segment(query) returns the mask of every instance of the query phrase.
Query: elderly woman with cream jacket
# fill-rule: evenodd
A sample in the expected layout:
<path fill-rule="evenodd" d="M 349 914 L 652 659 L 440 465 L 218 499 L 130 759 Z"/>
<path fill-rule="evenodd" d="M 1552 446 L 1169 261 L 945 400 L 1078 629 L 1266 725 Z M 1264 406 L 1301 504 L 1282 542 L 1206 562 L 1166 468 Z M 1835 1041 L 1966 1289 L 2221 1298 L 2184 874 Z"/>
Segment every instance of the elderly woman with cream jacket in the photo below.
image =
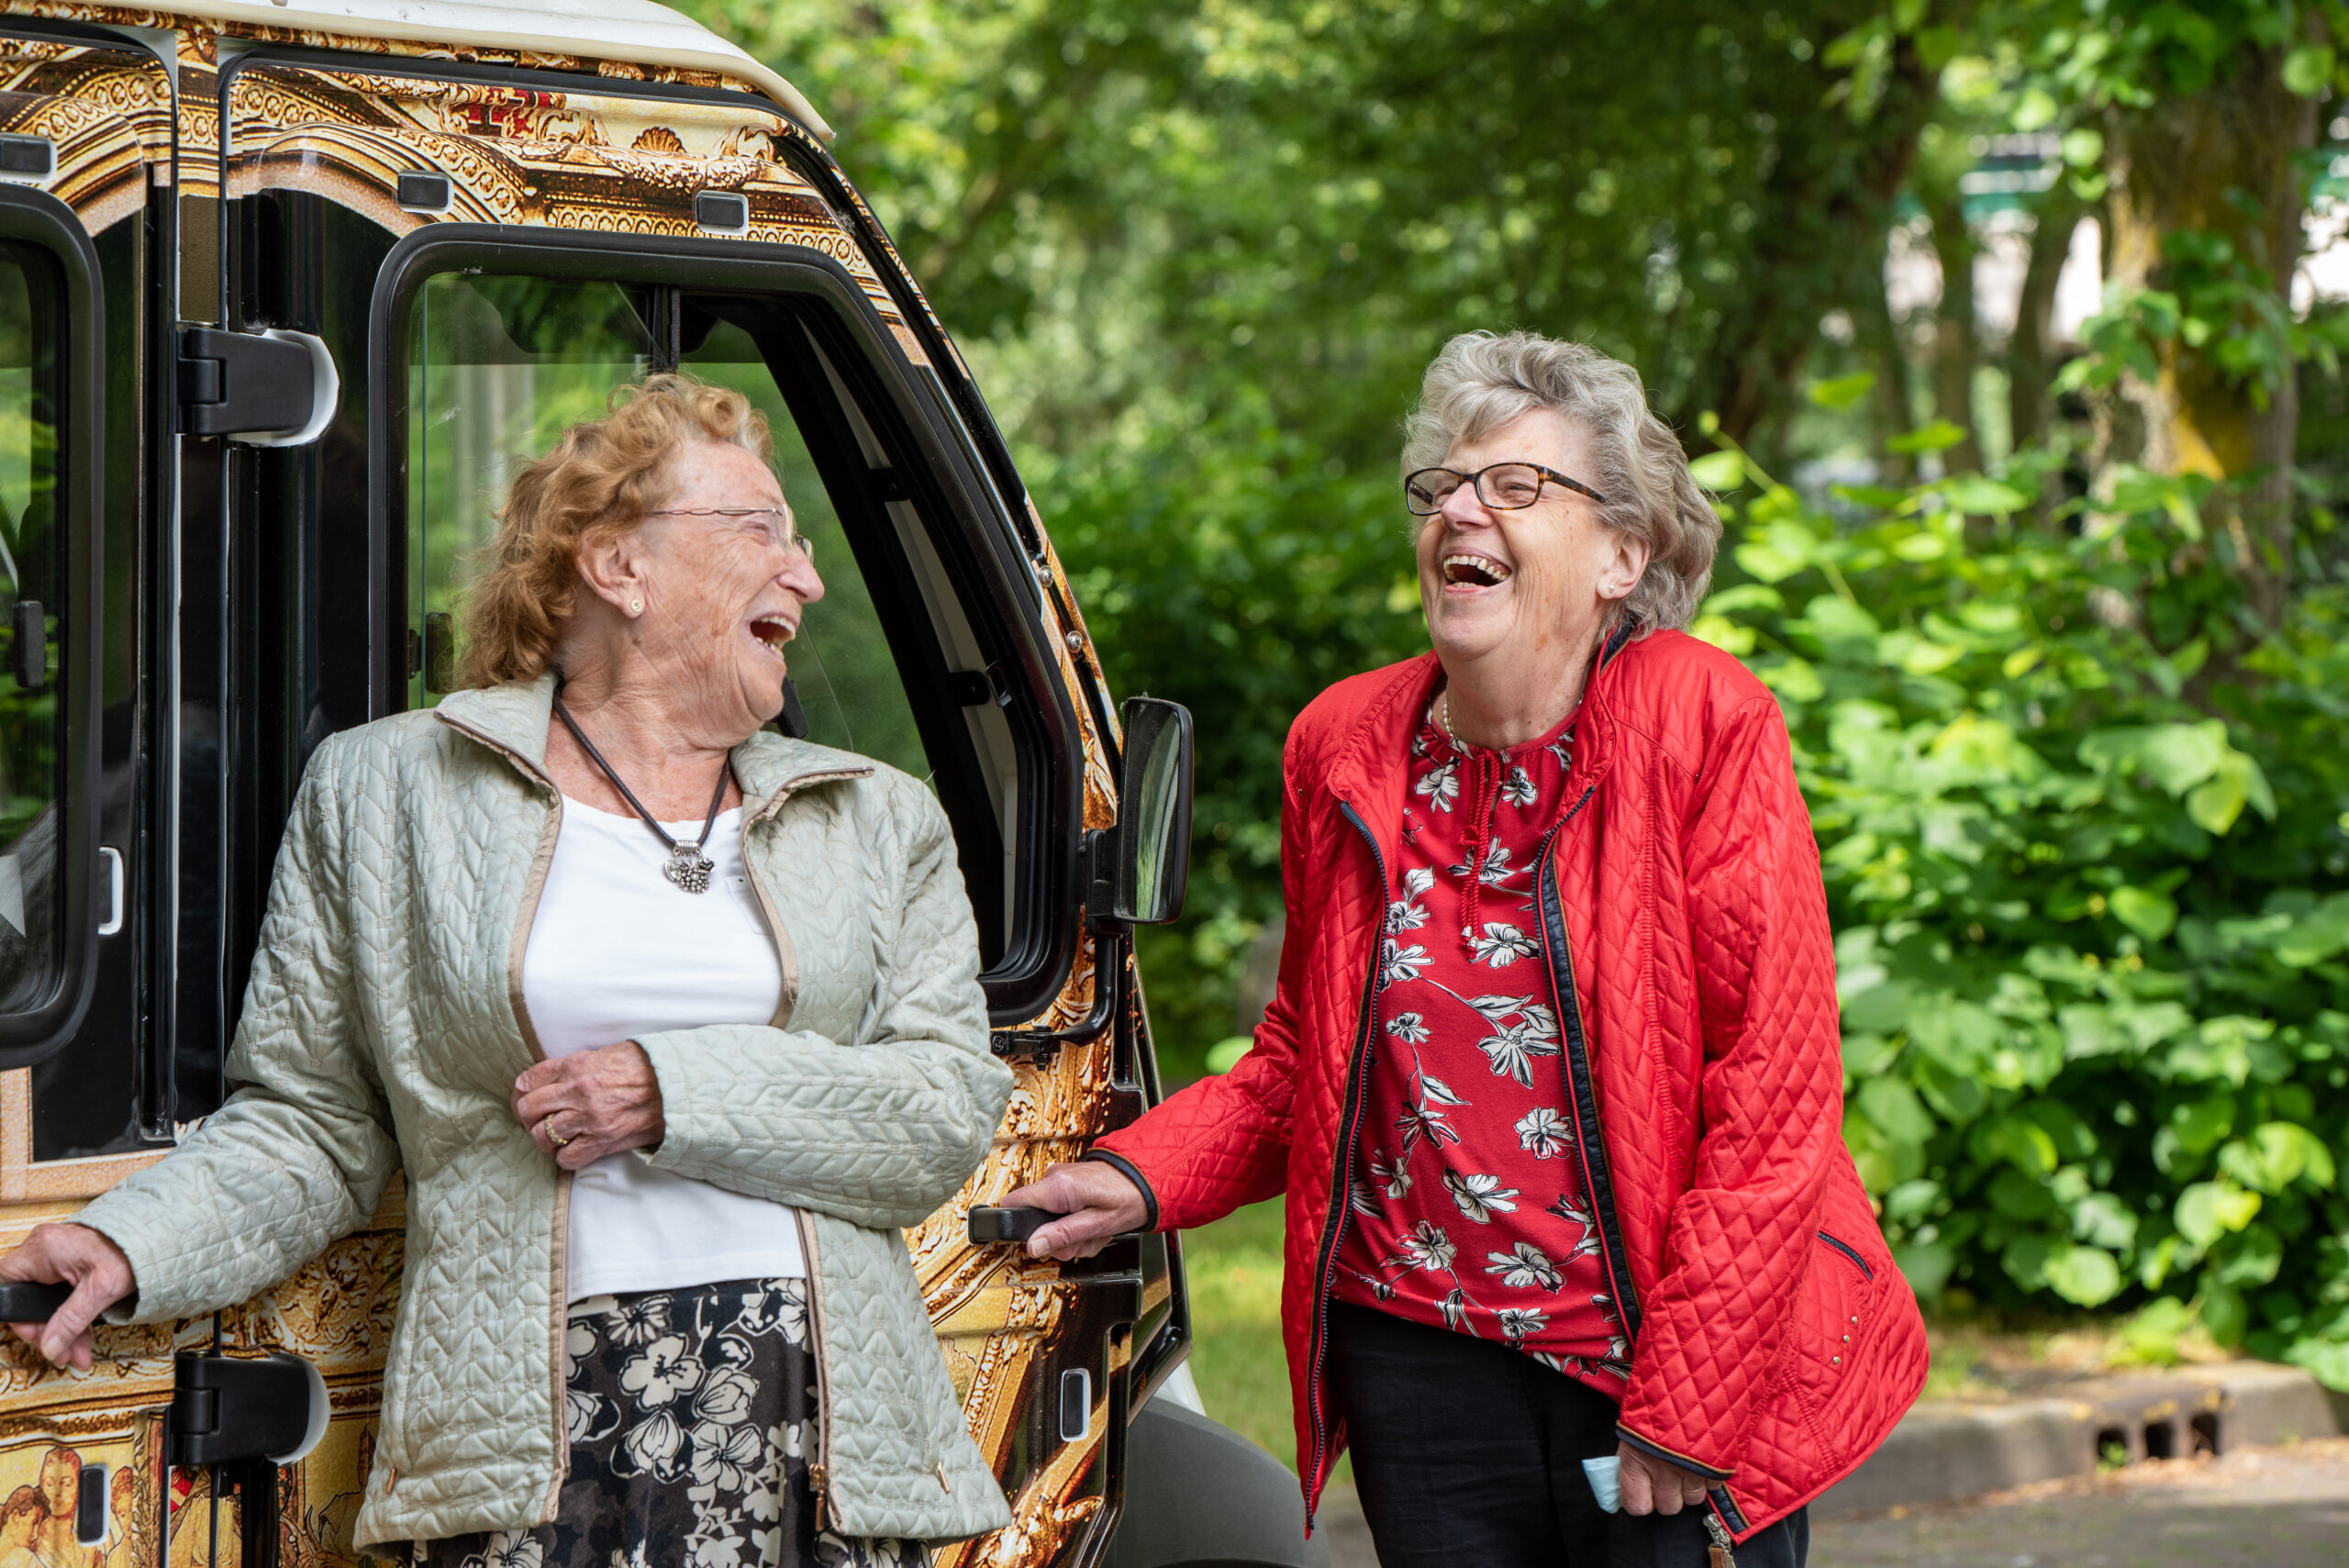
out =
<path fill-rule="evenodd" d="M 948 1199 L 985 1157 L 1009 1091 L 1008 1073 L 988 1054 L 976 935 L 943 813 L 919 783 L 873 762 L 777 735 L 787 644 L 824 587 L 770 466 L 764 422 L 739 394 L 655 375 L 519 474 L 470 609 L 466 691 L 328 740 L 311 761 L 286 831 L 221 1109 L 171 1155 L 0 1262 L 0 1277 L 72 1281 L 73 1297 L 47 1326 L 19 1328 L 54 1362 L 90 1365 L 93 1323 L 181 1319 L 248 1298 L 367 1218 L 396 1169 L 408 1180 L 406 1262 L 358 1544 L 412 1542 L 417 1562 L 917 1562 L 924 1541 L 965 1537 L 1008 1522 L 1001 1490 L 966 1430 L 900 1232 Z"/>

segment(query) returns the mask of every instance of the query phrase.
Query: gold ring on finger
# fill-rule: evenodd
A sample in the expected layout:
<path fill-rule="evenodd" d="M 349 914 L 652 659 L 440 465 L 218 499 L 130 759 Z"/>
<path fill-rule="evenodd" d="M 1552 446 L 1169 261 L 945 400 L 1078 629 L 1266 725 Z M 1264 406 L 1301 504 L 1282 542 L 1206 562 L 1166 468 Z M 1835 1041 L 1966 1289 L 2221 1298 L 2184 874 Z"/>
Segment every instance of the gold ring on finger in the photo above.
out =
<path fill-rule="evenodd" d="M 557 1150 L 573 1140 L 570 1138 L 562 1137 L 556 1134 L 552 1125 L 552 1113 L 549 1113 L 542 1120 L 541 1129 L 551 1145 Z"/>

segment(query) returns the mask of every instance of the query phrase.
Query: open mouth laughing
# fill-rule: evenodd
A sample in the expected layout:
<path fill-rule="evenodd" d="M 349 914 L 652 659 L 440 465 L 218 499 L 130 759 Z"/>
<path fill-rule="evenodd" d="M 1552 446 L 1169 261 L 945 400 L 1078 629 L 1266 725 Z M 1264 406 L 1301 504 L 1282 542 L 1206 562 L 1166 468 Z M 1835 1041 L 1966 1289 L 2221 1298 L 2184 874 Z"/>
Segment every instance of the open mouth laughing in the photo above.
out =
<path fill-rule="evenodd" d="M 754 617 L 748 624 L 751 636 L 776 660 L 782 659 L 785 647 L 796 635 L 796 625 L 781 616 Z"/>
<path fill-rule="evenodd" d="M 1457 551 L 1443 555 L 1439 565 L 1446 586 L 1486 587 L 1497 586 L 1513 576 L 1513 567 L 1477 552 Z"/>

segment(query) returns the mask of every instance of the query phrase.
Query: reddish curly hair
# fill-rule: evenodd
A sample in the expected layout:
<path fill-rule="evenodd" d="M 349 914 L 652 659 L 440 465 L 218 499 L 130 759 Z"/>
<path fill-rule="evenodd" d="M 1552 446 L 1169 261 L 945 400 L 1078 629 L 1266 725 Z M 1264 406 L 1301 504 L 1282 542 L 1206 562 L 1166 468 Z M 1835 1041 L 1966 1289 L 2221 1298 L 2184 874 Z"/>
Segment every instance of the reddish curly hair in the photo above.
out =
<path fill-rule="evenodd" d="M 576 560 L 582 548 L 631 532 L 675 494 L 674 460 L 698 441 L 738 446 L 772 464 L 772 439 L 766 418 L 741 393 L 664 372 L 614 390 L 606 417 L 571 426 L 550 452 L 526 467 L 512 482 L 494 541 L 484 552 L 487 568 L 464 598 L 465 647 L 458 684 L 473 687 L 539 679 L 551 665 L 563 627 L 573 616 L 582 584 Z"/>

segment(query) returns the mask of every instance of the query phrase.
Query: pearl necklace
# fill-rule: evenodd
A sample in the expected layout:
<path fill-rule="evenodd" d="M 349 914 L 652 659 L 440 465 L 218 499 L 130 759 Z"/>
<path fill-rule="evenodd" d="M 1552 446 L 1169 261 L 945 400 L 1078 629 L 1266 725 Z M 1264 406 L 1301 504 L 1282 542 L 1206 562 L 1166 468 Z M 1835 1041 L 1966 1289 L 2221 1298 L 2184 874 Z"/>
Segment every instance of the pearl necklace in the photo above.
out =
<path fill-rule="evenodd" d="M 1457 751 L 1466 751 L 1470 744 L 1461 741 L 1449 724 L 1449 686 L 1437 696 L 1432 717 L 1436 724 L 1450 744 Z M 1582 699 L 1578 696 L 1559 723 L 1573 717 L 1579 709 Z M 1494 749 L 1506 753 L 1509 748 L 1504 747 Z"/>

